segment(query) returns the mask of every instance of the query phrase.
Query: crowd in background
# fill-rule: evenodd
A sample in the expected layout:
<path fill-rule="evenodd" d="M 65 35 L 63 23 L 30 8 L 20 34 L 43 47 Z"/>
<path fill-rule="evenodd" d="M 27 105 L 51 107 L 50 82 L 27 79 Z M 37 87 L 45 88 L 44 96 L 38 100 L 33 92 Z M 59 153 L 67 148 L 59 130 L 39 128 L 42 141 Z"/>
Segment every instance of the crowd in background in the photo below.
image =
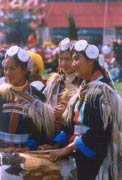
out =
<path fill-rule="evenodd" d="M 43 0 L 36 0 L 34 1 L 30 0 L 26 0 L 20 1 L 16 0 L 8 1 L 10 0 L 3 1 L 1 0 L 0 3 L 0 59 L 2 59 L 4 54 L 6 50 L 10 45 L 14 43 L 20 45 L 26 49 L 31 50 L 34 52 L 38 53 L 43 59 L 45 67 L 45 71 L 48 73 L 52 72 L 56 72 L 58 69 L 58 62 L 57 55 L 58 51 L 57 47 L 57 43 L 53 42 L 50 36 L 48 26 L 47 28 L 46 19 L 46 6 Z M 105 58 L 112 76 L 113 81 L 121 81 L 122 77 L 122 52 L 122 44 L 121 40 L 114 40 L 112 44 L 113 44 L 113 46 L 105 45 L 104 48 L 100 45 L 100 51 L 104 53 L 105 50 Z"/>

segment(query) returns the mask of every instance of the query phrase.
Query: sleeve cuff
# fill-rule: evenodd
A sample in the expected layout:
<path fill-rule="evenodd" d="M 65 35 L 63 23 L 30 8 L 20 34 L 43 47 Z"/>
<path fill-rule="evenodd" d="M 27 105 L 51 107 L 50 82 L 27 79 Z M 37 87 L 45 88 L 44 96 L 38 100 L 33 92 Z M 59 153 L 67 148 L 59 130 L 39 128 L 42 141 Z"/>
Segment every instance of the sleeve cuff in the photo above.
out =
<path fill-rule="evenodd" d="M 67 134 L 63 131 L 62 131 L 54 138 L 54 142 L 55 142 L 63 146 L 67 145 L 68 143 L 68 138 Z"/>
<path fill-rule="evenodd" d="M 30 150 L 36 150 L 38 145 L 39 145 L 35 140 L 31 139 L 29 139 L 25 144 L 25 146 L 29 147 L 30 148 L 32 149 Z"/>
<path fill-rule="evenodd" d="M 83 154 L 89 158 L 92 158 L 96 156 L 96 152 L 95 152 L 86 146 L 83 141 L 81 137 L 77 137 L 75 140 L 75 143 L 77 147 Z"/>

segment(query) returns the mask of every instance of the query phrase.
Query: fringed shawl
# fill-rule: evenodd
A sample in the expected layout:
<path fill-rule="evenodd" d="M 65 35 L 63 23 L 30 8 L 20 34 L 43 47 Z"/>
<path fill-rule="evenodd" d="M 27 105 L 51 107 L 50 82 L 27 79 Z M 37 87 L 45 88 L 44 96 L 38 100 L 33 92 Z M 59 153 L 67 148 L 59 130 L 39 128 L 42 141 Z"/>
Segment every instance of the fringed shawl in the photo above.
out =
<path fill-rule="evenodd" d="M 93 104 L 93 98 L 95 102 L 95 100 L 98 94 L 101 94 L 99 103 L 101 108 L 100 111 L 104 126 L 105 131 L 109 123 L 113 124 L 112 125 L 112 128 L 111 141 L 108 146 L 108 151 L 106 157 L 105 157 L 102 165 L 101 166 L 97 176 L 95 180 L 107 180 L 111 179 L 108 177 L 112 176 L 112 180 L 121 180 L 122 178 L 122 154 L 121 156 L 122 150 L 122 100 L 120 96 L 109 86 L 107 84 L 100 82 L 94 81 L 87 84 L 87 88 L 84 90 L 85 94 L 85 96 L 87 96 L 88 103 L 91 103 L 91 107 Z M 72 119 L 72 109 L 78 97 L 81 92 L 79 90 L 76 95 L 71 98 L 68 106 L 65 112 L 64 111 L 64 116 L 66 120 L 65 125 L 69 124 L 70 126 Z"/>
<path fill-rule="evenodd" d="M 28 117 L 29 115 L 32 119 L 37 128 L 40 132 L 41 134 L 42 130 L 46 133 L 46 134 L 49 139 L 52 139 L 54 137 L 55 133 L 55 119 L 53 111 L 53 108 L 49 104 L 41 102 L 41 101 L 34 99 L 34 100 L 31 104 L 27 104 L 27 102 L 23 107 L 25 110 L 28 109 Z"/>
<path fill-rule="evenodd" d="M 78 84 L 74 84 L 73 81 L 74 78 L 75 80 L 75 73 L 74 73 L 67 75 L 66 74 L 60 75 L 57 73 L 55 73 L 49 78 L 48 83 L 44 91 L 44 93 L 47 99 L 47 102 L 54 107 L 55 106 L 59 103 L 58 100 L 59 102 L 58 96 L 59 98 L 59 92 L 60 94 L 61 99 L 65 99 L 66 104 L 72 96 L 76 93 L 78 86 Z M 52 95 L 54 97 L 55 95 L 55 98 L 52 99 Z M 61 87 L 62 86 L 64 87 Z"/>
<path fill-rule="evenodd" d="M 61 76 L 57 73 L 55 73 L 53 74 L 52 75 L 49 79 L 46 87 L 44 90 L 44 93 L 46 97 L 48 103 L 53 106 L 53 107 L 57 105 L 58 101 L 58 97 L 56 93 L 55 95 L 55 100 L 53 99 L 52 101 L 52 95 L 54 95 L 54 93 L 56 90 L 58 94 L 58 90 L 60 89 L 58 89 L 60 85 Z"/>
<path fill-rule="evenodd" d="M 26 92 L 24 97 L 20 95 L 22 94 L 16 91 L 15 93 L 12 89 L 12 87 L 11 85 L 7 83 L 4 83 L 0 85 L 0 95 L 2 98 L 10 100 L 13 95 L 17 98 L 19 97 L 20 98 L 24 101 L 22 102 L 23 106 L 23 113 L 24 111 L 27 115 L 27 116 L 31 117 L 33 121 L 40 133 L 42 132 L 42 130 L 46 133 L 47 137 L 51 139 L 52 138 L 54 137 L 55 131 L 55 119 L 53 111 L 53 108 L 49 104 L 41 102 L 40 100 L 35 99 L 28 94 Z M 27 100 L 25 97 L 29 96 Z M 33 100 L 28 101 L 28 99 L 32 99 Z"/>

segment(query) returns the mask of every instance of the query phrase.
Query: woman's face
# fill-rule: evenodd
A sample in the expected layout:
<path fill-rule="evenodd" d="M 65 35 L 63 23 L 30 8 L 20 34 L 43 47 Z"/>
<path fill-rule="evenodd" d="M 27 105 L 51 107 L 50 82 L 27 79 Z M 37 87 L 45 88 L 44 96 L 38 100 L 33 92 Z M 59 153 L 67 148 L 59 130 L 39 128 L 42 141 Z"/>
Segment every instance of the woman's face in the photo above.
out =
<path fill-rule="evenodd" d="M 85 79 L 86 79 L 89 73 L 91 67 L 92 61 L 88 60 L 83 54 L 79 53 L 74 53 L 73 56 L 73 61 L 72 65 L 75 69 L 75 71 L 80 78 Z"/>
<path fill-rule="evenodd" d="M 70 52 L 66 51 L 66 52 L 61 53 L 59 57 L 60 61 L 60 67 L 63 69 L 64 73 L 69 74 L 73 73 L 74 71 L 75 73 L 75 70 L 73 66 L 72 65 L 72 58 Z"/>
<path fill-rule="evenodd" d="M 24 84 L 26 80 L 26 76 L 27 72 L 26 71 L 24 67 L 24 69 L 19 65 L 17 65 L 14 59 L 7 58 L 5 61 L 4 68 L 4 74 L 7 82 L 11 84 L 16 86 L 20 86 L 24 85 Z"/>

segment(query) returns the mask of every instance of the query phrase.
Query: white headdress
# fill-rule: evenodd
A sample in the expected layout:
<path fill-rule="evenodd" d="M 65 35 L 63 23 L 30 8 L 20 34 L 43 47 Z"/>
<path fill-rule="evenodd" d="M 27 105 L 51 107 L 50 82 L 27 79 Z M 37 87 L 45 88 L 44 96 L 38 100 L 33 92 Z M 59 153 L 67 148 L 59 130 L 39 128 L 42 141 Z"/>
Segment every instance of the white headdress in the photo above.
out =
<path fill-rule="evenodd" d="M 15 46 L 10 47 L 6 52 L 5 56 L 5 60 L 7 57 L 15 58 L 13 57 L 17 56 L 18 60 L 24 63 L 28 63 L 27 64 L 28 71 L 31 71 L 33 66 L 33 62 L 31 58 L 25 49 L 24 49 L 20 47 L 15 45 Z"/>

